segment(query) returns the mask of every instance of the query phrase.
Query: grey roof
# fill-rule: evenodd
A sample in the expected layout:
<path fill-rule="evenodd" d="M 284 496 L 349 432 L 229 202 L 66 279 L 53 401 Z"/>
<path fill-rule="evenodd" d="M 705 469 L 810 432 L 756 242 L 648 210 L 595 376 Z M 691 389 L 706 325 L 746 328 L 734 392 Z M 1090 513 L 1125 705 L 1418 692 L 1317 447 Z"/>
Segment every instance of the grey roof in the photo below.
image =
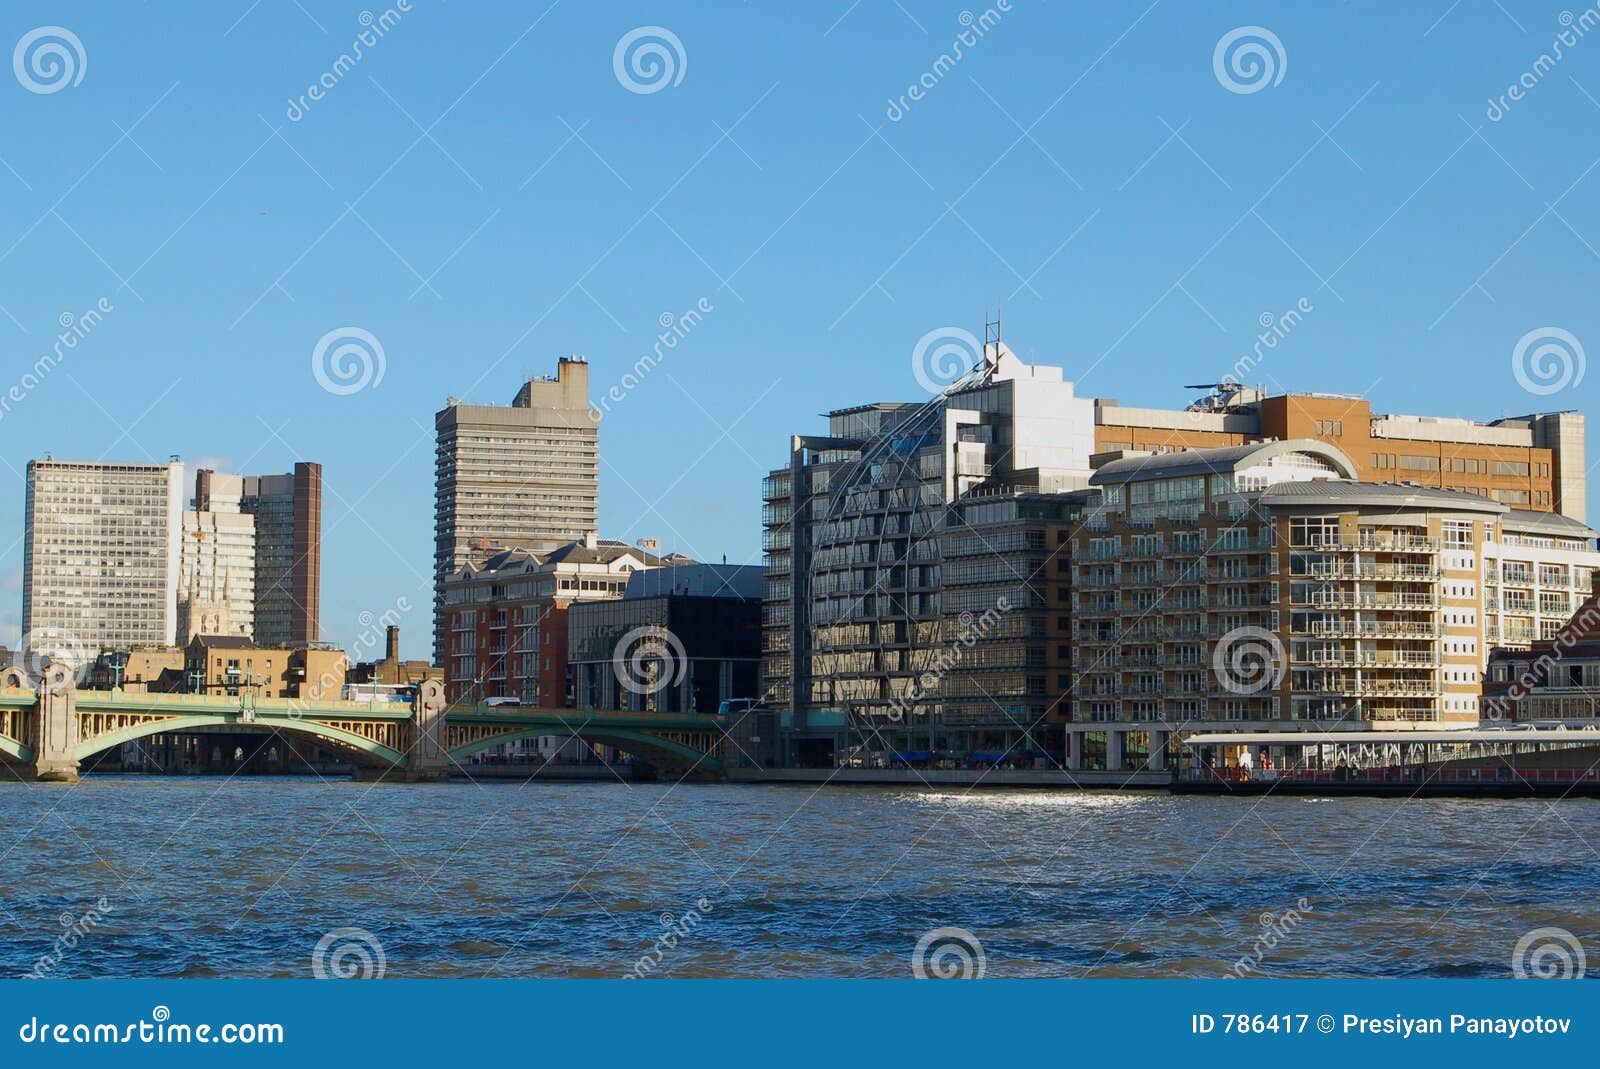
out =
<path fill-rule="evenodd" d="M 535 565 L 540 564 L 540 559 L 535 555 L 519 547 L 511 547 L 495 554 L 474 569 L 476 571 L 496 571 L 520 563 Z"/>
<path fill-rule="evenodd" d="M 1600 533 L 1592 529 L 1585 523 L 1558 513 L 1549 513 L 1518 509 L 1510 509 L 1501 522 L 1506 530 L 1528 532 L 1570 538 L 1594 539 L 1600 537 Z"/>
<path fill-rule="evenodd" d="M 191 638 L 190 645 L 198 645 L 210 649 L 252 649 L 259 648 L 252 638 L 243 636 L 221 635 L 196 635 Z"/>
<path fill-rule="evenodd" d="M 1196 449 L 1120 459 L 1103 464 L 1090 479 L 1091 486 L 1124 484 L 1129 482 L 1209 474 L 1224 474 L 1288 453 L 1307 453 L 1325 458 L 1347 477 L 1354 478 L 1357 474 L 1354 464 L 1343 452 L 1327 444 L 1309 439 L 1289 439 L 1227 447 Z"/>
<path fill-rule="evenodd" d="M 763 595 L 764 570 L 761 566 L 706 564 L 683 564 L 673 567 L 636 571 L 630 575 L 624 596 L 629 599 L 669 596 L 722 597 L 758 601 Z"/>
<path fill-rule="evenodd" d="M 625 556 L 633 556 L 648 567 L 658 567 L 668 563 L 668 559 L 628 543 L 615 540 L 599 540 L 596 547 L 591 548 L 582 542 L 568 543 L 546 554 L 543 560 L 547 563 L 567 562 L 572 563 L 609 564 Z"/>
<path fill-rule="evenodd" d="M 665 558 L 619 540 L 601 539 L 593 549 L 581 541 L 567 543 L 541 556 L 516 546 L 501 548 L 478 565 L 468 562 L 450 576 L 448 581 L 455 582 L 478 577 L 488 573 L 512 570 L 526 572 L 557 563 L 584 564 L 609 564 L 626 555 L 631 555 L 650 569 L 692 560 L 676 552 Z"/>
<path fill-rule="evenodd" d="M 1321 504 L 1364 505 L 1387 508 L 1428 508 L 1462 510 L 1501 514 L 1508 511 L 1507 506 L 1474 494 L 1408 484 L 1386 483 L 1369 483 L 1338 479 L 1278 483 L 1264 490 L 1259 497 L 1262 504 L 1284 506 Z"/>

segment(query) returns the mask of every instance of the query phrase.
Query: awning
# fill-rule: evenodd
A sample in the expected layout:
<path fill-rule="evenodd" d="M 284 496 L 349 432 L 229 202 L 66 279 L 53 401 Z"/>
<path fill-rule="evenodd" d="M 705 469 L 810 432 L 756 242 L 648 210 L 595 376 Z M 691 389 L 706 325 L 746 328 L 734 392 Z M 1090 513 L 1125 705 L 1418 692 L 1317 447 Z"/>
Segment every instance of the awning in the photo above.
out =
<path fill-rule="evenodd" d="M 1600 747 L 1600 731 L 1583 729 L 1563 728 L 1546 730 L 1468 729 L 1440 730 L 1370 730 L 1243 732 L 1213 732 L 1192 734 L 1183 740 L 1185 746 L 1236 745 L 1331 745 L 1475 743 L 1482 744 L 1584 743 Z"/>

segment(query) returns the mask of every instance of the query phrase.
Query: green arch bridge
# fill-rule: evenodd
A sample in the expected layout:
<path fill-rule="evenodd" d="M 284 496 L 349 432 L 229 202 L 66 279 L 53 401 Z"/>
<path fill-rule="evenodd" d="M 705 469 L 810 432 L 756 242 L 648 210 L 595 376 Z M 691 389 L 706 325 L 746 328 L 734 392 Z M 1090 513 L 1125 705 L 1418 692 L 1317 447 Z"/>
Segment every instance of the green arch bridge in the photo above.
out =
<path fill-rule="evenodd" d="M 567 736 L 609 745 L 648 761 L 672 777 L 717 778 L 723 773 L 724 720 L 696 714 L 506 707 L 447 707 L 441 682 L 430 680 L 420 685 L 413 703 L 273 699 L 78 690 L 70 673 L 56 665 L 36 685 L 18 668 L 0 671 L 0 759 L 22 767 L 41 781 L 74 782 L 83 761 L 118 745 L 150 736 L 221 726 L 312 738 L 344 751 L 359 771 L 411 782 L 447 780 L 452 770 L 480 751 L 528 737 Z"/>

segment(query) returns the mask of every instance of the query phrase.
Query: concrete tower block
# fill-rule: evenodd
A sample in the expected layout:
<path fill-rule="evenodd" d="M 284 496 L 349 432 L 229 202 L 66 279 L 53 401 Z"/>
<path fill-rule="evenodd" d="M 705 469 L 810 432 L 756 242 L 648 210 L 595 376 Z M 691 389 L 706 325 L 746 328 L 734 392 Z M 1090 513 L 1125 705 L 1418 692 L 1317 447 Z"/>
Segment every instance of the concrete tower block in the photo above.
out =
<path fill-rule="evenodd" d="M 40 720 L 39 742 L 35 758 L 35 774 L 39 781 L 77 783 L 79 763 L 76 754 L 79 739 L 75 703 L 75 678 L 69 668 L 56 663 L 46 670 L 38 689 L 38 712 Z"/>

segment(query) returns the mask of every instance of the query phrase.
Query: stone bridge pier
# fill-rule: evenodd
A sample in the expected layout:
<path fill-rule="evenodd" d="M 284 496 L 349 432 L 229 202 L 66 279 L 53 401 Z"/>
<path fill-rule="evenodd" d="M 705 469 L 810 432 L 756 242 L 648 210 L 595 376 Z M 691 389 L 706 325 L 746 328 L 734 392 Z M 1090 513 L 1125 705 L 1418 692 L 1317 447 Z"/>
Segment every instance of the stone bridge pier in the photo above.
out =
<path fill-rule="evenodd" d="M 38 691 L 38 734 L 35 750 L 35 776 L 39 781 L 73 783 L 78 781 L 79 760 L 77 754 L 79 727 L 75 698 L 75 681 L 71 672 L 62 665 L 52 665 L 41 679 Z"/>
<path fill-rule="evenodd" d="M 403 777 L 407 782 L 448 782 L 451 767 L 446 726 L 446 704 L 444 683 L 436 679 L 428 679 L 419 684 L 411 727 L 412 737 L 409 749 L 409 758 Z"/>

